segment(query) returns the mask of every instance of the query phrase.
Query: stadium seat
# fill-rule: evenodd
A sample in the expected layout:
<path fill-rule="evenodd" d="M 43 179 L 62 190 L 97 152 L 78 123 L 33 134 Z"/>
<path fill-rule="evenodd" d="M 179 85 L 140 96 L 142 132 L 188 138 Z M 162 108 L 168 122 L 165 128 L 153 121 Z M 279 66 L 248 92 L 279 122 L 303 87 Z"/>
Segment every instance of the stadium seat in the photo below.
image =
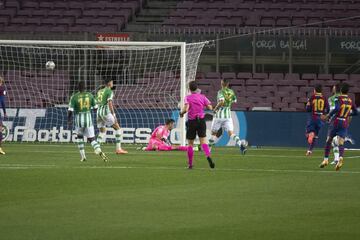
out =
<path fill-rule="evenodd" d="M 258 88 L 258 85 L 259 87 L 262 81 L 259 79 L 247 79 L 245 85 L 248 86 L 256 86 L 254 87 Z"/>
<path fill-rule="evenodd" d="M 318 74 L 318 75 L 317 79 L 322 80 L 332 80 L 332 75 L 330 74 Z"/>
<path fill-rule="evenodd" d="M 277 87 L 273 85 L 268 85 L 270 86 L 263 86 L 261 87 L 261 91 L 264 91 L 269 93 L 273 93 L 277 91 Z"/>
<path fill-rule="evenodd" d="M 280 91 L 276 93 L 276 96 L 281 97 L 289 97 L 290 96 L 290 92 L 285 91 L 281 92 Z"/>
<path fill-rule="evenodd" d="M 291 73 L 287 73 L 285 76 L 284 80 L 294 81 L 296 80 L 300 80 L 300 78 L 299 74 L 295 73 L 289 74 Z"/>
<path fill-rule="evenodd" d="M 301 79 L 306 80 L 307 80 L 311 81 L 317 79 L 317 75 L 316 74 L 308 73 L 304 73 L 306 74 L 302 74 Z"/>
<path fill-rule="evenodd" d="M 353 81 L 360 82 L 360 74 L 350 74 L 349 76 L 349 80 Z"/>
<path fill-rule="evenodd" d="M 289 104 L 284 102 L 275 102 L 273 105 L 273 109 L 279 111 L 283 110 L 287 110 L 287 109 L 289 106 Z"/>
<path fill-rule="evenodd" d="M 243 79 L 244 80 L 252 78 L 252 73 L 241 72 L 237 74 L 237 78 L 239 79 Z"/>
<path fill-rule="evenodd" d="M 71 26 L 68 30 L 72 32 L 86 32 L 84 31 L 95 32 L 100 30 L 99 25 L 104 25 L 103 31 L 120 31 L 134 14 L 139 10 L 141 1 L 130 1 L 132 0 L 114 2 L 109 0 L 93 1 L 20 1 L 10 0 L 6 1 L 5 8 L 0 10 L 1 26 L 3 31 L 15 32 L 19 31 L 38 32 L 63 32 L 67 30 L 64 25 Z M 83 19 L 88 17 L 94 19 L 90 23 L 81 21 L 76 19 Z M 83 28 L 84 25 L 95 24 L 94 30 L 88 27 Z M 123 20 L 115 22 L 117 20 L 110 20 L 110 18 L 123 18 Z M 104 22 L 103 17 L 107 17 L 108 21 Z M 78 21 L 80 25 L 76 26 Z"/>
<path fill-rule="evenodd" d="M 21 7 L 24 8 L 29 8 L 38 9 L 39 7 L 39 2 L 35 1 L 24 1 L 22 2 L 21 3 Z"/>
<path fill-rule="evenodd" d="M 245 80 L 243 79 L 233 79 L 230 81 L 230 85 L 235 87 L 240 86 L 244 86 L 245 84 Z"/>
<path fill-rule="evenodd" d="M 326 80 L 328 81 L 324 81 L 325 88 L 326 87 L 331 87 L 339 83 L 341 81 L 330 80 Z"/>
<path fill-rule="evenodd" d="M 11 18 L 15 16 L 16 12 L 16 8 L 7 8 L 5 9 L 0 9 L 0 16 L 4 16 L 11 17 Z"/>
<path fill-rule="evenodd" d="M 284 78 L 284 74 L 282 73 L 270 73 L 269 75 L 269 79 L 272 80 L 283 80 Z"/>
<path fill-rule="evenodd" d="M 346 74 L 334 74 L 334 75 L 333 79 L 339 81 L 345 81 L 349 79 L 349 76 Z"/>
<path fill-rule="evenodd" d="M 297 87 L 286 85 L 288 86 L 279 86 L 278 89 L 279 92 L 294 92 L 298 91 L 298 88 Z"/>
<path fill-rule="evenodd" d="M 222 74 L 222 78 L 225 79 L 236 79 L 236 74 L 233 72 L 225 72 L 223 73 Z"/>
<path fill-rule="evenodd" d="M 220 79 L 221 77 L 221 73 L 217 72 L 210 72 L 206 73 L 206 78 L 211 79 Z"/>
<path fill-rule="evenodd" d="M 272 86 L 271 87 L 277 86 L 278 82 L 277 81 L 279 80 L 275 80 L 265 79 L 261 81 L 260 84 L 260 85 L 264 87 L 268 86 Z"/>
<path fill-rule="evenodd" d="M 194 1 L 187 1 L 179 2 L 176 10 L 171 13 L 171 16 L 181 16 L 180 12 L 186 11 L 188 13 L 182 15 L 186 18 L 191 15 L 197 18 L 209 18 L 208 27 L 240 26 L 261 27 L 266 27 L 270 28 L 275 27 L 300 26 L 307 23 L 312 24 L 308 27 L 322 27 L 322 21 L 325 17 L 344 16 L 356 15 L 360 7 L 357 7 L 356 3 L 338 3 L 338 1 L 326 0 L 279 0 L 257 1 L 218 1 L 202 2 Z M 345 26 L 351 28 L 356 28 L 360 21 L 360 20 L 353 21 L 340 21 L 330 22 L 323 26 L 337 28 Z M 197 21 L 189 26 L 197 26 Z M 209 14 L 202 15 L 205 11 Z M 235 16 L 240 18 L 235 20 Z M 213 12 L 216 14 L 211 14 Z"/>
<path fill-rule="evenodd" d="M 252 78 L 255 79 L 261 79 L 259 80 L 267 79 L 268 78 L 268 74 L 266 73 L 253 73 L 253 74 Z"/>
<path fill-rule="evenodd" d="M 207 79 L 197 79 L 196 82 L 200 88 L 203 86 L 210 86 L 211 85 L 211 81 Z"/>
<path fill-rule="evenodd" d="M 273 96 L 273 93 L 267 91 L 261 90 L 257 90 L 257 93 L 256 91 L 257 96 L 264 98 L 268 97 Z"/>
<path fill-rule="evenodd" d="M 267 96 L 265 99 L 266 102 L 269 103 L 273 104 L 276 103 L 281 102 L 281 98 L 276 96 Z"/>

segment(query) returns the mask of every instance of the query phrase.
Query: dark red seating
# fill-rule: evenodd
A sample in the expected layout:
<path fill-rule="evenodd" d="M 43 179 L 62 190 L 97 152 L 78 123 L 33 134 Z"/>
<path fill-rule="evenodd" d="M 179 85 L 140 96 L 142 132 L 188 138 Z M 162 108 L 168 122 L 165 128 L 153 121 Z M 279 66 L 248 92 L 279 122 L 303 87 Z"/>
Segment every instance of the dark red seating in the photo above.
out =
<path fill-rule="evenodd" d="M 48 72 L 36 72 L 22 71 L 10 70 L 3 74 L 7 88 L 8 88 L 9 107 L 45 107 L 52 106 L 56 104 L 63 104 L 68 101 L 70 90 L 70 77 L 68 72 L 59 70 L 52 73 Z"/>
<path fill-rule="evenodd" d="M 208 1 L 188 0 L 186 1 L 179 1 L 177 8 L 170 15 L 169 19 L 164 22 L 164 26 L 180 26 L 195 27 L 199 26 L 212 27 L 243 27 L 247 26 L 258 27 L 276 27 L 301 26 L 332 28 L 357 28 L 360 24 L 360 18 L 343 21 L 336 20 L 348 16 L 357 16 L 360 9 L 360 4 L 356 1 L 326 0 L 313 1 L 307 0 L 274 0 L 252 1 L 227 0 L 217 1 Z M 188 21 L 188 19 L 196 19 L 196 21 Z M 207 22 L 202 20 L 207 18 Z"/>
<path fill-rule="evenodd" d="M 231 72 L 221 73 L 223 74 L 209 72 L 205 74 L 207 77 L 200 80 L 198 78 L 199 88 L 205 88 L 204 94 L 208 94 L 210 98 L 215 99 L 217 90 L 220 86 L 219 82 L 221 77 L 230 79 L 230 86 L 236 93 L 238 97 L 238 102 L 234 107 L 235 110 L 250 110 L 254 107 L 271 107 L 276 111 L 304 111 L 305 104 L 309 96 L 313 93 L 313 89 L 316 84 L 321 84 L 323 87 L 323 94 L 327 97 L 331 95 L 331 90 L 332 86 L 343 81 L 349 83 L 351 87 L 350 92 L 350 96 L 356 94 L 360 94 L 360 74 L 310 74 L 298 74 L 268 73 L 247 73 L 241 72 L 236 74 Z"/>
<path fill-rule="evenodd" d="M 3 32 L 68 32 L 114 32 L 121 31 L 132 17 L 139 10 L 142 5 L 142 0 L 122 0 L 114 1 L 110 0 L 86 1 L 74 0 L 76 1 L 64 0 L 38 1 L 32 0 L 28 1 L 12 0 L 6 0 L 4 7 L 0 11 L 0 27 Z M 87 19 L 90 21 L 82 21 L 77 19 Z M 88 27 L 90 23 L 93 27 Z"/>

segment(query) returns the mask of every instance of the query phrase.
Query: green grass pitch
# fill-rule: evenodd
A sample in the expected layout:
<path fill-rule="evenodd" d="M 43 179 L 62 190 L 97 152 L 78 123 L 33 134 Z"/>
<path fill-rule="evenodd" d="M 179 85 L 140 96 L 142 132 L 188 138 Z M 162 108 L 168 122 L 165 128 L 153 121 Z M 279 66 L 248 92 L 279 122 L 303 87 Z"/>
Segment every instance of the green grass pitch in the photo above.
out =
<path fill-rule="evenodd" d="M 38 144 L 16 144 L 6 143 L 4 148 L 8 154 L 0 157 L 0 240 L 43 240 L 62 239 L 66 240 L 113 239 L 266 239 L 286 240 L 323 239 L 329 240 L 359 239 L 360 233 L 359 221 L 360 217 L 360 152 L 346 151 L 345 164 L 340 172 L 335 172 L 332 166 L 320 170 L 318 166 L 322 159 L 323 149 L 316 149 L 314 155 L 308 158 L 304 156 L 306 149 L 294 148 L 272 148 L 250 149 L 245 157 L 240 155 L 237 148 L 213 148 L 213 157 L 216 162 L 216 169 L 210 170 L 202 153 L 195 153 L 195 169 L 186 170 L 186 154 L 182 152 L 144 152 L 135 150 L 135 146 L 128 146 L 129 154 L 125 156 L 116 156 L 113 152 L 114 145 L 107 145 L 103 147 L 110 158 L 111 163 L 104 163 L 87 147 L 88 162 L 80 163 L 76 145 Z"/>

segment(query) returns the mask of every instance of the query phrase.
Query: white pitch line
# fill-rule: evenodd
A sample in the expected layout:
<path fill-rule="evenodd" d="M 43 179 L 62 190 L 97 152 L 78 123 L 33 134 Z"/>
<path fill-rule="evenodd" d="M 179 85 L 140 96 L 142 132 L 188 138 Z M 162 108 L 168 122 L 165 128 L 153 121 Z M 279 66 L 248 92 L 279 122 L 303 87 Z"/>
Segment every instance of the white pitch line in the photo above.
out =
<path fill-rule="evenodd" d="M 280 155 L 258 154 L 249 154 L 243 155 L 239 154 L 226 154 L 227 157 L 239 158 L 241 162 L 241 160 L 245 160 L 248 158 L 267 158 L 292 159 L 302 159 L 309 158 L 302 154 L 300 155 Z M 170 152 L 152 152 L 138 151 L 133 151 L 135 152 L 131 152 L 125 156 L 121 157 L 121 159 L 131 159 L 132 156 L 143 156 L 153 158 L 159 157 L 160 156 L 166 158 L 167 156 L 171 157 L 172 156 L 166 154 Z M 24 153 L 52 153 L 55 155 L 67 153 L 65 154 L 74 154 L 77 152 L 72 150 L 68 151 L 56 151 L 36 150 L 29 150 L 21 152 Z M 309 159 L 317 159 L 321 162 L 323 158 L 321 154 L 320 156 L 316 157 L 314 156 Z M 356 159 L 360 158 L 360 156 L 349 156 L 344 158 L 347 159 Z M 182 152 L 178 151 L 171 152 L 172 153 L 176 153 L 180 156 Z M 217 158 L 216 153 L 215 151 L 215 159 Z M 105 153 L 110 153 L 107 151 L 105 151 Z"/>
<path fill-rule="evenodd" d="M 18 142 L 20 143 L 9 143 L 8 146 L 10 147 L 14 146 L 15 147 L 21 146 L 22 147 L 63 147 L 61 148 L 67 147 L 72 148 L 76 147 L 76 143 L 63 143 L 65 144 L 59 143 L 37 143 L 39 144 L 33 143 L 24 143 Z M 263 151 L 261 150 L 270 151 L 282 151 L 280 150 L 295 152 L 299 151 L 301 152 L 306 151 L 306 147 L 288 147 L 293 149 L 289 149 L 286 147 L 268 147 L 264 146 L 266 147 L 253 148 L 249 147 L 249 151 Z M 136 148 L 145 146 L 145 144 L 143 145 L 134 145 L 128 144 L 130 145 L 124 145 L 129 149 L 136 149 Z M 113 147 L 114 144 L 109 143 L 102 145 L 102 146 L 106 148 L 109 147 Z M 360 151 L 360 149 L 350 148 L 345 148 L 345 150 L 350 151 Z M 231 149 L 236 149 L 237 147 L 232 146 L 234 147 L 229 147 Z M 228 147 L 221 147 L 221 149 L 228 148 Z M 216 151 L 216 146 L 215 149 Z"/>
<path fill-rule="evenodd" d="M 29 164 L 9 164 L 3 163 L 5 164 L 0 164 L 0 166 L 20 166 L 22 167 L 26 166 L 24 167 L 28 166 L 33 167 L 31 166 L 44 167 L 57 167 L 57 165 L 41 164 L 35 164 L 37 165 Z"/>
<path fill-rule="evenodd" d="M 244 159 L 248 157 L 271 158 L 299 158 L 303 159 L 307 157 L 304 155 L 277 155 L 257 154 L 249 154 L 243 155 L 239 154 L 226 154 L 226 156 L 231 157 L 238 157 Z M 130 157 L 136 155 L 138 156 L 141 155 L 149 157 L 157 157 L 160 155 L 155 155 L 158 154 L 165 154 L 161 156 L 166 157 L 168 152 L 151 152 L 137 151 L 135 152 L 131 152 L 126 156 Z M 65 150 L 60 151 L 32 150 L 28 151 L 22 151 L 22 153 L 45 153 L 62 154 L 67 153 L 72 154 L 70 153 L 75 153 L 75 151 L 63 151 Z M 353 159 L 360 158 L 360 156 L 348 156 L 350 157 L 345 157 L 345 159 Z M 181 154 L 181 152 L 179 151 L 173 151 L 175 152 L 170 152 L 172 153 L 177 152 L 175 153 Z M 319 155 L 319 161 L 321 161 L 323 157 Z M 105 153 L 109 153 L 106 150 Z M 216 157 L 216 153 L 215 151 L 215 155 Z M 126 157 L 125 155 L 124 158 Z"/>
<path fill-rule="evenodd" d="M 239 157 L 245 159 L 247 158 L 245 157 L 249 157 L 270 158 L 305 158 L 305 155 L 294 155 L 296 156 L 290 155 L 274 155 L 258 154 L 260 155 L 254 154 L 249 154 L 243 155 L 239 154 L 226 154 L 227 157 Z M 149 157 L 150 156 L 155 157 L 160 156 L 155 154 L 163 154 L 165 155 L 160 155 L 165 157 L 167 152 L 144 152 L 140 151 L 136 152 L 128 152 L 130 153 L 123 157 L 125 158 L 127 156 L 133 156 L 137 155 L 137 156 L 141 155 Z M 63 151 L 65 150 L 59 151 L 51 151 L 41 150 L 43 151 L 37 150 L 31 150 L 29 151 L 22 151 L 22 153 L 45 153 L 62 154 L 67 153 L 71 154 L 72 153 L 76 154 L 76 151 Z M 181 152 L 179 151 L 173 151 L 175 152 L 170 152 L 172 153 L 177 152 L 175 153 L 181 154 Z M 105 153 L 109 153 L 108 151 L 104 151 Z M 216 155 L 216 151 L 214 154 Z M 319 159 L 321 160 L 321 156 Z"/>
<path fill-rule="evenodd" d="M 12 146 L 17 147 L 19 146 L 24 147 L 62 147 L 73 148 L 77 146 L 76 143 L 72 144 L 61 144 L 57 143 L 51 144 L 46 144 L 40 143 L 42 144 L 24 143 L 20 143 L 22 144 L 10 144 L 7 146 L 12 147 Z M 263 150 L 270 151 L 277 151 L 281 150 L 292 151 L 304 151 L 304 149 L 302 148 L 293 149 L 289 149 L 285 147 L 283 148 L 269 147 L 251 148 L 250 146 L 249 151 L 259 151 Z M 125 149 L 126 148 L 131 149 L 135 149 L 140 147 L 144 147 L 147 145 L 136 145 L 134 146 L 130 145 L 126 145 Z M 222 149 L 227 148 L 236 150 L 239 147 L 232 146 L 230 147 L 220 147 L 220 149 Z M 109 143 L 102 145 L 104 147 L 113 147 L 113 144 Z M 215 147 L 215 151 L 216 149 L 218 147 Z"/>
<path fill-rule="evenodd" d="M 69 169 L 136 169 L 159 170 L 176 170 L 199 171 L 197 170 L 203 171 L 216 172 L 214 171 L 235 172 L 264 172 L 275 173 L 273 172 L 282 173 L 312 173 L 329 174 L 333 173 L 340 174 L 360 174 L 360 171 L 352 171 L 342 170 L 338 172 L 333 171 L 311 170 L 302 170 L 280 169 L 256 169 L 234 168 L 218 168 L 214 169 L 204 168 L 195 168 L 192 170 L 188 170 L 184 167 L 158 167 L 136 166 L 73 166 L 68 167 L 64 166 L 64 167 L 53 165 L 35 165 L 23 164 L 25 165 L 18 164 L 14 164 L 12 167 L 11 164 L 0 164 L 0 169 L 52 169 L 56 168 Z"/>
<path fill-rule="evenodd" d="M 229 172 L 233 171 L 250 172 L 276 172 L 297 173 L 333 173 L 336 171 L 330 172 L 331 171 L 311 170 L 302 170 L 280 169 L 254 169 L 232 168 L 216 168 L 212 170 L 213 169 L 205 168 L 194 168 L 195 170 L 210 171 L 225 171 Z M 110 168 L 119 169 L 141 169 L 160 170 L 183 170 L 187 168 L 177 167 L 149 167 L 143 166 L 139 167 L 133 166 L 81 166 L 76 168 L 103 169 Z M 360 174 L 360 171 L 348 171 L 344 170 L 346 171 L 339 171 L 342 173 Z"/>
<path fill-rule="evenodd" d="M 240 156 L 245 158 L 246 157 L 269 157 L 274 158 L 272 157 L 289 158 L 293 157 L 296 158 L 303 158 L 306 156 L 304 155 L 299 156 L 281 155 L 269 155 L 261 154 L 257 155 L 251 154 L 241 155 L 240 153 L 238 154 L 228 154 L 225 156 Z M 76 150 L 64 151 L 65 150 L 60 151 L 42 150 L 24 150 L 26 151 L 22 151 L 22 153 L 52 153 L 56 154 L 71 153 L 77 153 L 77 151 Z M 159 156 L 155 154 L 164 154 L 169 153 L 169 151 L 157 152 L 136 151 L 135 151 L 134 152 L 130 152 L 129 155 L 133 155 L 131 154 L 138 155 L 155 156 Z M 183 152 L 179 151 L 173 151 L 170 153 L 175 153 L 175 152 L 180 154 Z M 109 151 L 103 151 L 106 153 Z M 213 153 L 216 154 L 216 153 L 217 152 Z"/>

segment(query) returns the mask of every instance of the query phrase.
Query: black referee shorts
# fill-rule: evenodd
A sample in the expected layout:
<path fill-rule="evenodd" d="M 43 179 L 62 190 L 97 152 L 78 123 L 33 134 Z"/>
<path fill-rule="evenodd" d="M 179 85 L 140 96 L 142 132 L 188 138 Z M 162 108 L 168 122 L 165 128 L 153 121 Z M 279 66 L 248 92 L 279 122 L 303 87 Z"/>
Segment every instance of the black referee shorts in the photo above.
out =
<path fill-rule="evenodd" d="M 198 118 L 200 119 L 189 120 L 187 121 L 186 126 L 186 138 L 189 140 L 194 140 L 196 137 L 196 135 L 200 138 L 206 137 L 206 122 L 204 118 L 202 119 Z"/>

